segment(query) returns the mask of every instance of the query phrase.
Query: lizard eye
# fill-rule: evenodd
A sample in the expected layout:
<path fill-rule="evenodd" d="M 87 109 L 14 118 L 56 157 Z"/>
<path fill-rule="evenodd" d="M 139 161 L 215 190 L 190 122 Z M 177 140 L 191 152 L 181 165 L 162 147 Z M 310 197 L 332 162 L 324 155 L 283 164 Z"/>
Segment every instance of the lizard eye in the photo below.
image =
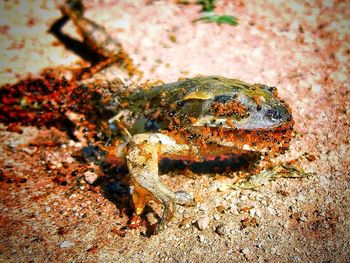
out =
<path fill-rule="evenodd" d="M 265 112 L 265 116 L 271 119 L 272 120 L 278 120 L 282 119 L 282 116 L 277 110 L 273 109 L 269 109 Z"/>
<path fill-rule="evenodd" d="M 148 119 L 146 123 L 145 124 L 145 130 L 148 131 L 158 131 L 160 129 L 159 125 L 156 121 L 152 119 Z"/>

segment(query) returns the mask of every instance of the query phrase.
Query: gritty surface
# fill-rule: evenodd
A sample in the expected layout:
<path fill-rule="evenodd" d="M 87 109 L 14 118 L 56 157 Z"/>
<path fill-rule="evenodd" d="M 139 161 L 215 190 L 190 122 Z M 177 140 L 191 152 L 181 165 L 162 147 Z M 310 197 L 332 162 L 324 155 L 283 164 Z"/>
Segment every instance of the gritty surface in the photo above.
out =
<path fill-rule="evenodd" d="M 193 193 L 197 202 L 197 207 L 179 208 L 177 219 L 158 235 L 147 237 L 143 228 L 134 230 L 126 228 L 129 219 L 113 196 L 106 195 L 104 189 L 91 183 L 92 172 L 102 176 L 97 168 L 90 164 L 78 162 L 73 155 L 80 145 L 69 140 L 66 134 L 50 129 L 24 128 L 22 134 L 6 131 L 6 126 L 1 126 L 0 253 L 0 260 L 23 262 L 112 261 L 135 262 L 222 262 L 230 260 L 258 262 L 347 262 L 350 257 L 349 187 L 350 153 L 350 89 L 349 67 L 350 63 L 350 3 L 346 1 L 320 1 L 315 4 L 306 4 L 301 1 L 218 1 L 216 12 L 236 15 L 239 19 L 238 27 L 190 22 L 199 16 L 200 7 L 196 5 L 183 6 L 171 1 L 129 1 L 102 3 L 86 1 L 86 16 L 105 26 L 111 34 L 118 37 L 144 75 L 138 82 L 162 80 L 166 82 L 197 75 L 218 75 L 277 86 L 280 94 L 292 108 L 295 121 L 295 133 L 290 150 L 281 160 L 299 158 L 305 171 L 315 173 L 311 178 L 290 180 L 282 179 L 264 186 L 256 191 L 230 191 L 218 192 L 216 188 L 232 180 L 227 175 L 184 175 L 176 172 L 161 177 L 164 183 L 175 190 L 183 190 Z M 11 1 L 2 1 L 0 11 L 0 68 L 1 84 L 13 83 L 30 73 L 37 74 L 46 66 L 73 65 L 81 60 L 58 43 L 55 38 L 47 33 L 48 27 L 60 14 L 51 2 L 27 1 L 21 5 Z M 76 35 L 70 23 L 64 30 Z M 315 158 L 300 158 L 305 153 Z M 83 177 L 89 171 L 89 178 Z"/>

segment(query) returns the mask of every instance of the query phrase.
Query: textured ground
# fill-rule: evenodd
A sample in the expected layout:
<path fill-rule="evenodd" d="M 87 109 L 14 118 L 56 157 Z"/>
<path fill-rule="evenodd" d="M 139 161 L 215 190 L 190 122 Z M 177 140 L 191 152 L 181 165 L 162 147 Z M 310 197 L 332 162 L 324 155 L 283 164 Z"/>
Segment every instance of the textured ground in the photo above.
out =
<path fill-rule="evenodd" d="M 128 219 L 114 198 L 105 194 L 104 188 L 90 186 L 84 179 L 84 172 L 96 168 L 76 161 L 72 156 L 79 145 L 69 141 L 65 134 L 52 130 L 25 128 L 23 134 L 5 131 L 6 127 L 1 127 L 0 190 L 0 260 L 14 262 L 110 261 L 133 262 L 222 262 L 227 260 L 261 262 L 348 262 L 350 257 L 349 187 L 350 153 L 350 77 L 350 1 L 319 1 L 308 5 L 301 1 L 218 1 L 216 12 L 232 14 L 240 18 L 238 27 L 190 22 L 199 16 L 200 7 L 196 5 L 179 5 L 172 1 L 152 1 L 122 0 L 103 3 L 86 1 L 86 16 L 105 26 L 110 33 L 119 38 L 144 75 L 139 81 L 152 80 L 174 81 L 181 77 L 214 74 L 277 86 L 280 94 L 291 106 L 296 124 L 290 151 L 285 155 L 285 159 L 300 158 L 304 169 L 315 174 L 312 178 L 290 180 L 281 179 L 255 191 L 217 191 L 218 186 L 230 182 L 231 178 L 220 175 L 170 176 L 165 174 L 162 178 L 168 186 L 194 193 L 198 206 L 189 208 L 180 208 L 178 220 L 173 222 L 159 235 L 147 237 L 143 230 L 125 229 Z M 80 61 L 78 57 L 68 51 L 46 32 L 49 26 L 60 14 L 51 2 L 23 1 L 21 5 L 13 1 L 2 1 L 0 11 L 0 83 L 13 83 L 29 73 L 36 74 L 46 66 L 71 65 Z M 74 34 L 74 29 L 70 23 L 65 30 Z M 302 158 L 304 153 L 316 158 Z"/>

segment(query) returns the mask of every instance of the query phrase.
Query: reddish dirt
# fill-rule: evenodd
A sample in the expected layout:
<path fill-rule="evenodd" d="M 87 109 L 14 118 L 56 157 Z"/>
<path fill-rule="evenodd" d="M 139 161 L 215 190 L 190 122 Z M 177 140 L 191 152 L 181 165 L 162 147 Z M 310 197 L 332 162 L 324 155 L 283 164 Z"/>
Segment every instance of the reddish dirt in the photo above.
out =
<path fill-rule="evenodd" d="M 167 82 L 199 74 L 223 76 L 276 86 L 281 97 L 291 106 L 296 127 L 290 149 L 280 160 L 300 159 L 304 170 L 315 174 L 305 179 L 282 179 L 268 184 L 255 191 L 216 191 L 220 185 L 232 182 L 232 178 L 223 175 L 183 174 L 176 172 L 162 176 L 164 183 L 174 190 L 184 190 L 194 194 L 198 206 L 179 208 L 177 219 L 170 223 L 164 231 L 154 236 L 149 236 L 144 225 L 156 221 L 156 213 L 148 212 L 148 220 L 133 218 L 132 224 L 141 226 L 135 229 L 130 227 L 130 206 L 122 169 L 106 172 L 93 163 L 81 161 L 76 155 L 82 144 L 71 141 L 66 133 L 53 128 L 20 127 L 16 132 L 5 125 L 0 125 L 0 199 L 0 260 L 7 262 L 117 261 L 128 262 L 214 262 L 230 261 L 273 262 L 279 261 L 296 262 L 348 262 L 350 257 L 349 192 L 350 149 L 349 145 L 350 75 L 350 5 L 348 1 L 318 1 L 313 4 L 295 1 L 219 1 L 215 12 L 235 15 L 240 19 L 237 27 L 207 23 L 192 23 L 199 15 L 200 7 L 196 5 L 180 5 L 172 1 L 111 1 L 106 3 L 85 0 L 86 16 L 105 26 L 112 35 L 118 37 L 143 74 L 136 82 L 163 80 Z M 0 53 L 1 57 L 0 78 L 1 85 L 18 81 L 29 74 L 35 76 L 48 66 L 77 66 L 82 60 L 64 48 L 46 29 L 61 15 L 52 2 L 19 2 L 3 1 L 0 10 Z M 76 37 L 73 25 L 68 24 L 64 30 Z M 89 180 L 96 175 L 100 178 L 96 184 L 88 184 Z"/>

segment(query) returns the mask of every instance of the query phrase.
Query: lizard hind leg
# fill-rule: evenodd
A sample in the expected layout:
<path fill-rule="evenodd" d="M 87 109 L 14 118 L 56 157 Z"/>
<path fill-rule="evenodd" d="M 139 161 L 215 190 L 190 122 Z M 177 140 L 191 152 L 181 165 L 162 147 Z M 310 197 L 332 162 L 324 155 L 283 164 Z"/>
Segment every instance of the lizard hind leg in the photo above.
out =
<path fill-rule="evenodd" d="M 158 225 L 158 230 L 162 230 L 165 222 L 170 220 L 174 215 L 178 198 L 177 194 L 174 193 L 168 189 L 160 182 L 158 174 L 158 159 L 163 152 L 172 151 L 176 148 L 176 143 L 172 141 L 169 141 L 170 138 L 163 134 L 157 134 L 146 133 L 134 135 L 129 141 L 126 158 L 132 185 L 133 185 L 133 191 L 132 195 L 136 214 L 139 215 L 143 212 L 144 208 L 150 200 L 158 200 L 163 206 L 163 213 L 160 221 Z"/>
<path fill-rule="evenodd" d="M 96 23 L 83 15 L 84 11 L 84 8 L 81 1 L 73 0 L 75 1 L 68 1 L 64 4 L 60 6 L 62 14 L 69 17 L 77 28 L 78 32 L 85 41 L 98 53 L 105 58 L 110 57 L 117 53 L 122 49 L 122 45 L 117 39 L 110 37 L 106 30 L 103 26 Z"/>
<path fill-rule="evenodd" d="M 134 66 L 131 59 L 126 52 L 125 52 L 121 43 L 117 38 L 111 37 L 103 26 L 96 23 L 90 19 L 84 16 L 84 8 L 80 0 L 69 0 L 64 4 L 59 6 L 62 13 L 63 17 L 58 24 L 53 26 L 50 30 L 55 32 L 54 34 L 62 39 L 63 34 L 56 27 L 60 28 L 62 26 L 70 19 L 76 27 L 79 34 L 83 39 L 83 43 L 88 47 L 84 50 L 90 50 L 94 53 L 89 55 L 89 61 L 93 64 L 88 68 L 77 72 L 77 76 L 75 76 L 77 80 L 90 78 L 96 73 L 108 68 L 118 68 L 118 75 L 122 76 L 123 79 L 126 79 L 137 71 Z M 85 54 L 78 54 L 83 57 L 86 57 Z M 77 44 L 77 41 L 72 40 Z"/>

